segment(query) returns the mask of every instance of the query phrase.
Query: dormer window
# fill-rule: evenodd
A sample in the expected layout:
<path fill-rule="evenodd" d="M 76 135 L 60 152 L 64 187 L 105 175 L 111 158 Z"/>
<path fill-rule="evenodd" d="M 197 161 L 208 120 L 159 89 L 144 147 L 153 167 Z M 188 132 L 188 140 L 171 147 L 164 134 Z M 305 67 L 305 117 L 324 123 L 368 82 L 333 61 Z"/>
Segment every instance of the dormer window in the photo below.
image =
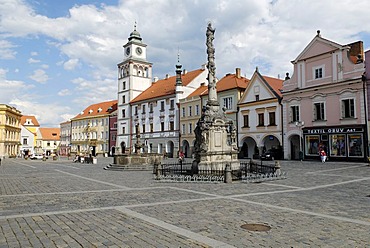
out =
<path fill-rule="evenodd" d="M 325 66 L 317 66 L 319 67 L 314 67 L 313 70 L 313 75 L 314 73 L 313 78 L 316 79 L 320 79 L 324 77 L 324 72 L 325 74 L 324 67 Z"/>
<path fill-rule="evenodd" d="M 98 108 L 98 112 L 101 112 L 103 110 L 100 108 Z"/>
<path fill-rule="evenodd" d="M 91 108 L 88 113 L 91 114 L 93 111 Z"/>

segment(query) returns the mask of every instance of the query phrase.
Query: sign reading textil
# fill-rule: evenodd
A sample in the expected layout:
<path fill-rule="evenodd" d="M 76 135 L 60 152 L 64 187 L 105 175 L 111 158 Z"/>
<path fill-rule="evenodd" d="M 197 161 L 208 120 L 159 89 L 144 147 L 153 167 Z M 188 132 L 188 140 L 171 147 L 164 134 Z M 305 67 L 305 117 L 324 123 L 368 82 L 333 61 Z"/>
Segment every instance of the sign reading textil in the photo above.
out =
<path fill-rule="evenodd" d="M 353 128 L 342 127 L 338 128 L 328 128 L 310 129 L 305 129 L 304 128 L 303 133 L 308 134 L 322 134 L 339 133 L 350 133 L 359 132 L 363 132 L 363 128 Z"/>

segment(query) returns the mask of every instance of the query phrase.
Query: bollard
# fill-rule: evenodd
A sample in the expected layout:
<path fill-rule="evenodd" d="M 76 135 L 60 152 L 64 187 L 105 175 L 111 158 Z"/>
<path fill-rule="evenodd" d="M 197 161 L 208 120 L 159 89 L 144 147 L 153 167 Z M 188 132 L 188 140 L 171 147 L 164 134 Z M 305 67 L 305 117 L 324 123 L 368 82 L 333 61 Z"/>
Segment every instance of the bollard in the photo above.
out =
<path fill-rule="evenodd" d="M 162 166 L 161 163 L 159 163 L 156 170 L 156 180 L 159 180 L 161 175 L 161 170 Z"/>
<path fill-rule="evenodd" d="M 280 176 L 281 174 L 281 169 L 280 162 L 279 161 L 275 161 L 275 172 L 277 176 Z"/>
<path fill-rule="evenodd" d="M 228 162 L 225 167 L 225 176 L 224 183 L 232 183 L 232 177 L 231 170 L 231 166 Z"/>

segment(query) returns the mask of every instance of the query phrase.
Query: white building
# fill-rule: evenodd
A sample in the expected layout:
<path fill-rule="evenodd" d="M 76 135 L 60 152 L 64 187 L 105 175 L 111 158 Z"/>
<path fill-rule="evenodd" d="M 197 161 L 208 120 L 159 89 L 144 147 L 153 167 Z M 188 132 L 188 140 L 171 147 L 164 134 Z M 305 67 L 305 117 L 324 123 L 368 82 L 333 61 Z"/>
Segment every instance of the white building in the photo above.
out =
<path fill-rule="evenodd" d="M 35 116 L 25 116 L 25 115 L 21 117 L 21 137 L 20 144 L 21 142 L 20 151 L 23 156 L 31 155 L 35 153 L 36 153 L 35 148 L 36 144 L 37 132 L 40 126 L 40 125 Z"/>
<path fill-rule="evenodd" d="M 129 102 L 145 90 L 152 84 L 152 63 L 147 61 L 146 44 L 142 43 L 142 39 L 135 26 L 134 30 L 130 35 L 127 42 L 124 46 L 124 61 L 118 64 L 118 93 L 117 136 L 116 145 L 117 149 L 115 151 L 116 154 L 125 153 L 130 150 L 130 142 L 132 131 L 132 114 Z"/>
<path fill-rule="evenodd" d="M 281 103 L 282 97 L 280 90 L 282 88 L 283 80 L 260 75 L 257 67 L 242 97 L 239 102 L 238 123 L 238 139 L 240 150 L 240 156 L 244 158 L 258 158 L 261 153 L 270 149 L 278 149 L 281 155 L 283 142 L 282 131 L 282 107 Z"/>

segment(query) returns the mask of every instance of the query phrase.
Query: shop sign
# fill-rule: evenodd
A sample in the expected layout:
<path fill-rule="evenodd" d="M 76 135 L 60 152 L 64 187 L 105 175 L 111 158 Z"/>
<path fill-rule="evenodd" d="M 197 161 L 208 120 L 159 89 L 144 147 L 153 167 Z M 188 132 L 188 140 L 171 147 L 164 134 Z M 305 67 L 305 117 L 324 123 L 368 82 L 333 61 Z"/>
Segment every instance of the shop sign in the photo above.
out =
<path fill-rule="evenodd" d="M 348 133 L 363 132 L 363 128 L 359 128 L 341 127 L 337 127 L 335 128 L 327 128 L 313 129 L 303 130 L 303 133 L 306 134 L 322 134 L 339 133 Z"/>

